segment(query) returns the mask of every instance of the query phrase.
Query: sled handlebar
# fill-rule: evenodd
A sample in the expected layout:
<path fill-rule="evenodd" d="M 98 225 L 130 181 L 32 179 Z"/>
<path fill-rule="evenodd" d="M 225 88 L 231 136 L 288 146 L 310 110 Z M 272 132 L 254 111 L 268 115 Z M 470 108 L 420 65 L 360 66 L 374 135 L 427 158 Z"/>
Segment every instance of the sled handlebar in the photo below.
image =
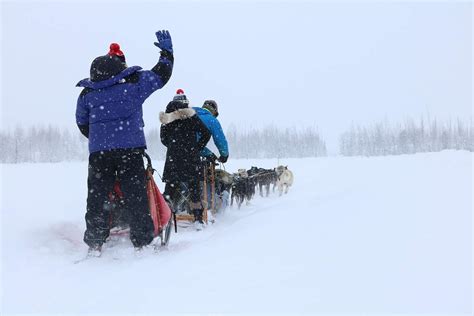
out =
<path fill-rule="evenodd" d="M 143 152 L 143 156 L 147 159 L 147 167 L 151 167 L 153 170 L 152 165 L 152 164 L 150 156 L 145 152 Z"/>

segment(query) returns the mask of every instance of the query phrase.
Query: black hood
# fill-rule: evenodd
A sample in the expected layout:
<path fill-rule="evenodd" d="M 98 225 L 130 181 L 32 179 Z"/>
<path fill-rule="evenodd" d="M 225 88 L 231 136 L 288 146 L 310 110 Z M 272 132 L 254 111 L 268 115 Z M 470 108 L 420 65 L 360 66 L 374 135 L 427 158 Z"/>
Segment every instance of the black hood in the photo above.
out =
<path fill-rule="evenodd" d="M 90 81 L 96 82 L 106 80 L 118 74 L 127 68 L 126 64 L 119 57 L 110 55 L 105 55 L 95 58 L 91 65 L 90 72 Z"/>
<path fill-rule="evenodd" d="M 169 103 L 166 108 L 166 113 L 170 113 L 175 111 L 179 109 L 181 109 L 188 108 L 188 104 L 184 103 L 183 102 L 174 100 L 174 101 L 169 102 Z"/>

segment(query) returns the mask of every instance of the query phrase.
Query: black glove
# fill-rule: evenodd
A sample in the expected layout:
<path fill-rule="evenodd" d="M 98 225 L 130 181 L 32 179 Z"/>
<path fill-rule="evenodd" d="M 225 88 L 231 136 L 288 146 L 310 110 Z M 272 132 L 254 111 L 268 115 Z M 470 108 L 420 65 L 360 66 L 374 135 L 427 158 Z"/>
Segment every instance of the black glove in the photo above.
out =
<path fill-rule="evenodd" d="M 89 125 L 87 124 L 85 125 L 78 125 L 78 127 L 81 133 L 87 138 L 89 138 Z"/>
<path fill-rule="evenodd" d="M 210 162 L 214 162 L 218 159 L 216 155 L 213 153 L 212 153 L 209 155 L 204 157 L 204 161 Z"/>
<path fill-rule="evenodd" d="M 226 163 L 228 159 L 228 156 L 220 156 L 218 159 L 218 161 L 222 163 Z"/>
<path fill-rule="evenodd" d="M 214 154 L 212 154 L 209 158 L 210 160 L 214 162 L 215 161 L 219 158 Z"/>

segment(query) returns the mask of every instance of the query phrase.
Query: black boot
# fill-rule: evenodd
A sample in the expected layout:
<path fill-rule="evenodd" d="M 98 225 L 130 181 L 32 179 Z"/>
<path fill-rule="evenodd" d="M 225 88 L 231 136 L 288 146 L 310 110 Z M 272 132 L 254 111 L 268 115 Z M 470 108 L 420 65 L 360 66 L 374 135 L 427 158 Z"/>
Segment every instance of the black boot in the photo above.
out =
<path fill-rule="evenodd" d="M 203 220 L 203 210 L 201 209 L 194 209 L 193 212 L 195 220 L 194 225 L 197 231 L 203 230 L 205 228 L 205 224 Z"/>
<path fill-rule="evenodd" d="M 100 257 L 102 252 L 102 246 L 96 245 L 89 247 L 87 257 Z"/>

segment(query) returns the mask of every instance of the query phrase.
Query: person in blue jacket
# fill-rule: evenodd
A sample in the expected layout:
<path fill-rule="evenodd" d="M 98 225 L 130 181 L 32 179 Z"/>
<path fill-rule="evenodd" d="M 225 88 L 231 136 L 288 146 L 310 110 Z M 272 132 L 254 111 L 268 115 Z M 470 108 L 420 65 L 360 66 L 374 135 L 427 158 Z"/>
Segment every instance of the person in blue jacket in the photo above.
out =
<path fill-rule="evenodd" d="M 218 115 L 219 115 L 217 102 L 213 100 L 206 100 L 203 105 L 202 108 L 196 107 L 193 108 L 196 112 L 198 116 L 205 125 L 209 131 L 216 146 L 219 152 L 220 156 L 219 158 L 209 149 L 206 146 L 201 152 L 201 156 L 209 160 L 213 161 L 217 160 L 223 163 L 227 162 L 229 155 L 228 143 L 222 129 L 220 123 L 217 119 Z"/>
<path fill-rule="evenodd" d="M 172 41 L 168 31 L 159 31 L 155 33 L 158 41 L 153 44 L 161 49 L 159 61 L 151 70 L 143 70 L 140 66 L 127 67 L 125 57 L 118 44 L 112 43 L 108 54 L 95 58 L 91 65 L 89 78 L 80 81 L 77 86 L 84 88 L 78 98 L 76 112 L 76 121 L 80 131 L 89 141 L 88 190 L 86 219 L 86 230 L 84 234 L 84 241 L 89 247 L 89 254 L 99 256 L 102 246 L 109 234 L 110 207 L 108 195 L 112 191 L 117 176 L 126 202 L 124 206 L 130 221 L 130 239 L 137 250 L 150 243 L 153 239 L 153 224 L 148 205 L 143 155 L 146 146 L 142 105 L 151 94 L 165 85 L 171 77 L 174 59 Z"/>
<path fill-rule="evenodd" d="M 201 158 L 205 167 L 209 168 L 210 164 L 215 162 L 216 160 L 222 163 L 227 162 L 229 155 L 228 143 L 222 129 L 221 125 L 217 118 L 219 114 L 217 102 L 213 100 L 206 100 L 203 104 L 202 108 L 194 107 L 195 111 L 197 112 L 198 116 L 208 129 L 219 152 L 219 158 L 208 148 L 206 146 L 201 152 Z M 228 197 L 228 191 L 223 190 L 220 185 L 216 182 L 215 193 L 216 193 L 215 198 L 214 205 L 221 205 L 221 208 L 226 208 Z M 210 201 L 212 197 L 211 190 L 208 190 L 207 200 Z"/>

